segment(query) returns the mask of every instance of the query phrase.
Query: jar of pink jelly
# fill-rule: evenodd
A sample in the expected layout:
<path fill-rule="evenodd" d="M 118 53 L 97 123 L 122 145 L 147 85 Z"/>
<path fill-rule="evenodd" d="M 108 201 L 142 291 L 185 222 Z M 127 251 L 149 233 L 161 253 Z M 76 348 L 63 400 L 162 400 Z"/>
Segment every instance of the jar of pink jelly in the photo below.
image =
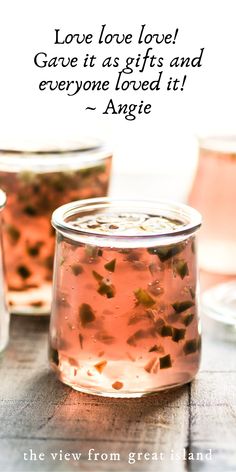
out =
<path fill-rule="evenodd" d="M 117 200 L 103 198 L 74 202 L 61 207 L 54 212 L 52 222 L 57 234 L 54 273 L 53 304 L 50 325 L 50 362 L 61 381 L 80 391 L 104 396 L 135 397 L 184 384 L 192 380 L 199 368 L 200 356 L 200 328 L 198 316 L 198 277 L 196 257 L 196 233 L 201 223 L 200 214 L 195 210 L 179 203 Z"/>

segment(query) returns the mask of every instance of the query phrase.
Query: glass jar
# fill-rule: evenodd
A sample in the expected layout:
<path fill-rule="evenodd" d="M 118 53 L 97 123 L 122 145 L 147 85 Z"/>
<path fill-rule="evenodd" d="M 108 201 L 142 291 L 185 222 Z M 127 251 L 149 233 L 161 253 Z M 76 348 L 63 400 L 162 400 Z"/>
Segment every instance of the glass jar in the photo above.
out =
<path fill-rule="evenodd" d="M 235 207 L 236 195 L 236 136 L 212 136 L 199 139 L 199 158 L 198 167 L 188 199 L 189 203 L 200 211 L 204 220 L 204 224 L 199 236 L 199 261 L 200 267 L 209 272 L 228 275 L 232 274 L 236 274 L 236 211 Z"/>
<path fill-rule="evenodd" d="M 82 392 L 114 397 L 135 397 L 184 384 L 192 380 L 199 368 L 200 356 L 200 329 L 198 315 L 198 283 L 195 246 L 195 234 L 201 223 L 201 216 L 196 210 L 181 204 L 160 202 L 115 200 L 106 198 L 85 200 L 62 206 L 53 213 L 52 223 L 57 233 L 55 258 L 52 313 L 50 323 L 50 346 L 49 353 L 51 365 L 61 381 Z"/>
<path fill-rule="evenodd" d="M 9 338 L 9 315 L 6 303 L 6 295 L 5 297 L 6 291 L 5 277 L 4 264 L 4 260 L 2 252 L 2 210 L 4 209 L 6 202 L 6 196 L 4 192 L 0 189 L 0 353 L 4 350 L 8 342 Z"/>
<path fill-rule="evenodd" d="M 51 226 L 50 221 L 53 210 L 64 203 L 79 199 L 106 196 L 108 189 L 111 166 L 111 153 L 101 146 L 93 144 L 89 144 L 74 148 L 58 150 L 30 151 L 4 150 L 0 151 L 0 182 L 3 189 L 8 195 L 8 204 L 4 214 L 4 243 L 6 254 L 6 268 L 9 291 L 9 304 L 12 312 L 23 314 L 49 314 L 51 305 L 51 290 L 54 244 L 54 232 Z"/>

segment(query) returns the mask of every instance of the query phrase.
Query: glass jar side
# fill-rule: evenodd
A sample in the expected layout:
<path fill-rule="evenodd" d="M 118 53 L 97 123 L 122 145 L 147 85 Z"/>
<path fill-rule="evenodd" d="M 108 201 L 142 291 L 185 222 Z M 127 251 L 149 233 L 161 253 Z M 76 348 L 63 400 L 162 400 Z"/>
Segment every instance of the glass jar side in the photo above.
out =
<path fill-rule="evenodd" d="M 133 240 L 130 246 L 108 242 L 101 238 L 99 243 L 94 244 L 93 234 L 82 241 L 77 241 L 58 231 L 56 249 L 52 314 L 50 324 L 50 362 L 60 379 L 74 388 L 89 393 L 112 396 L 140 396 L 188 382 L 193 378 L 199 368 L 201 343 L 198 313 L 198 282 L 196 260 L 196 234 L 182 235 L 177 241 L 170 235 L 163 245 L 158 238 L 146 238 L 145 245 Z"/>

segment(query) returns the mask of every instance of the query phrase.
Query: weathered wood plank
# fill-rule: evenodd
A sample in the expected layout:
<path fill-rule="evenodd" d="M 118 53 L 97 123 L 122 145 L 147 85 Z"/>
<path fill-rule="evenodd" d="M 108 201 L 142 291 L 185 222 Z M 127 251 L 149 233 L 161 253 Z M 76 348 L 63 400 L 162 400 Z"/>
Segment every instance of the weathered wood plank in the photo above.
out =
<path fill-rule="evenodd" d="M 161 472 L 172 470 L 179 472 L 186 470 L 217 471 L 234 471 L 236 467 L 235 447 L 236 427 L 236 369 L 235 348 L 233 344 L 221 342 L 217 343 L 205 336 L 203 351 L 202 371 L 191 385 L 141 399 L 110 399 L 80 394 L 59 382 L 47 366 L 47 342 L 48 320 L 16 317 L 12 321 L 10 346 L 0 363 L 1 378 L 5 380 L 0 383 L 0 469 L 7 472 L 34 471 L 38 472 L 84 470 L 109 472 L 113 471 L 126 472 L 130 470 L 147 472 L 157 470 Z M 189 452 L 207 452 L 211 447 L 214 460 L 194 461 L 170 460 L 170 452 L 182 454 L 185 446 Z M 130 452 L 145 452 L 163 454 L 165 460 L 139 461 L 130 466 L 127 461 Z M 89 449 L 108 454 L 115 452 L 120 454 L 120 461 L 88 461 L 87 456 Z M 82 457 L 80 461 L 53 460 L 49 453 L 61 451 L 66 452 L 82 452 Z M 24 461 L 24 454 L 30 450 L 45 454 L 45 461 Z"/>

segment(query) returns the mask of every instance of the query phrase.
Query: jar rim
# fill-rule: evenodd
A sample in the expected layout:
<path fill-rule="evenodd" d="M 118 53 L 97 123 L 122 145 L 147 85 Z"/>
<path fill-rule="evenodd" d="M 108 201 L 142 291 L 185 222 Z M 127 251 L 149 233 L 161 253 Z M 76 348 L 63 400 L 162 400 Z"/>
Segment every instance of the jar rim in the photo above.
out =
<path fill-rule="evenodd" d="M 236 153 L 236 134 L 212 134 L 210 135 L 203 135 L 198 136 L 198 140 L 199 146 L 200 148 L 223 153 Z"/>
<path fill-rule="evenodd" d="M 162 240 L 165 238 L 171 238 L 175 237 L 188 236 L 196 232 L 200 227 L 202 223 L 202 219 L 201 215 L 198 211 L 191 207 L 182 203 L 165 200 L 147 200 L 124 198 L 120 199 L 107 197 L 97 198 L 75 201 L 61 206 L 54 211 L 52 215 L 52 224 L 55 229 L 68 237 L 79 236 L 90 238 L 95 238 L 98 240 L 121 241 L 128 241 L 132 240 L 139 241 L 151 240 L 155 239 Z M 96 232 L 96 230 L 91 232 L 71 225 L 67 220 L 76 215 L 84 212 L 95 211 L 99 209 L 111 208 L 114 204 L 123 211 L 135 211 L 141 213 L 145 211 L 151 213 L 155 210 L 155 216 L 160 216 L 160 212 L 165 216 L 171 218 L 171 212 L 173 218 L 178 218 L 184 223 L 175 229 L 171 229 L 164 232 L 156 232 L 132 235 L 126 234 L 116 234 Z"/>
<path fill-rule="evenodd" d="M 105 145 L 102 145 L 85 149 L 77 148 L 71 148 L 59 150 L 54 149 L 50 151 L 44 150 L 32 151 L 28 150 L 24 151 L 19 149 L 12 150 L 8 149 L 0 149 L 0 169 L 6 172 L 21 172 L 29 169 L 35 172 L 50 172 L 58 170 L 64 171 L 76 169 L 82 169 L 102 164 L 107 159 L 112 157 L 112 150 Z"/>

